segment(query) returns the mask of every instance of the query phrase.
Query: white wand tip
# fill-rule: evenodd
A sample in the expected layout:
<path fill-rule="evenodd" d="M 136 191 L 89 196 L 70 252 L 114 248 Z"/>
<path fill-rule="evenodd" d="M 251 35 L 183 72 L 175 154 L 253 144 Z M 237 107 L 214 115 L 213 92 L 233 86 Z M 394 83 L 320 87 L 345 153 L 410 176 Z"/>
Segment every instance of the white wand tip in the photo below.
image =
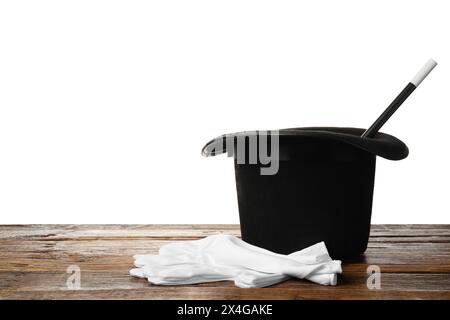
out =
<path fill-rule="evenodd" d="M 410 82 L 417 87 L 418 87 L 423 80 L 424 80 L 437 64 L 436 60 L 430 59 L 428 61 L 420 70 Z"/>

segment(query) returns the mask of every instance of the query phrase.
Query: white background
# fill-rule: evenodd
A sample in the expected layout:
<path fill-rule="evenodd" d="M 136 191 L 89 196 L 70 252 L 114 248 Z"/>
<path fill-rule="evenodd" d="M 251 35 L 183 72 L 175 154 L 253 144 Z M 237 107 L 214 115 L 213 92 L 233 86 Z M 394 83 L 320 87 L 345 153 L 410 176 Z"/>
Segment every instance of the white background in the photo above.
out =
<path fill-rule="evenodd" d="M 210 1 L 82 1 L 15 1 L 0 2 L 0 223 L 238 223 L 238 213 L 232 160 L 225 157 L 203 158 L 199 152 L 207 141 L 223 133 L 247 130 L 319 125 L 368 127 L 428 59 L 433 58 L 440 63 L 382 130 L 403 140 L 410 147 L 410 157 L 400 162 L 378 159 L 372 222 L 378 223 L 450 223 L 450 172 L 449 153 L 450 5 L 448 1 L 319 1 Z"/>

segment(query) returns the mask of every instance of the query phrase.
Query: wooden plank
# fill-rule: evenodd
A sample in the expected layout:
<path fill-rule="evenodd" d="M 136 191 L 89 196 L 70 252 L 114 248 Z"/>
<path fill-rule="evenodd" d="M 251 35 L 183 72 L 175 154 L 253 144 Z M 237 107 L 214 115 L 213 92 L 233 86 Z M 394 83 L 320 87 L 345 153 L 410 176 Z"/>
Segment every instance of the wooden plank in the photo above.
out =
<path fill-rule="evenodd" d="M 39 270 L 52 270 L 61 265 L 65 266 L 77 263 L 84 266 L 89 270 L 103 269 L 108 270 L 128 268 L 132 266 L 132 255 L 137 254 L 155 254 L 162 243 L 145 243 L 135 247 L 123 246 L 119 243 L 115 246 L 109 244 L 107 248 L 97 244 L 86 246 L 85 243 L 79 245 L 73 243 L 64 245 L 54 250 L 40 251 L 29 248 L 25 251 L 17 249 L 12 249 L 13 251 L 1 253 L 0 271 L 19 271 L 23 272 Z M 387 272 L 420 272 L 424 270 L 428 272 L 450 272 L 450 253 L 444 254 L 438 251 L 434 252 L 423 250 L 404 250 L 402 255 L 398 254 L 397 248 L 386 250 L 369 248 L 363 257 L 347 261 L 344 265 L 349 271 L 366 269 L 369 264 L 375 264 Z"/>
<path fill-rule="evenodd" d="M 0 227 L 0 240 L 5 239 L 41 239 L 58 240 L 73 239 L 86 240 L 102 238 L 103 239 L 126 239 L 130 238 L 135 239 L 143 238 L 184 239 L 199 238 L 218 233 L 224 233 L 239 236 L 240 234 L 239 225 L 4 225 Z M 425 238 L 434 237 L 438 237 L 450 242 L 450 225 L 373 225 L 371 229 L 371 237 L 374 238 L 382 237 L 386 238 L 393 238 L 404 237 L 412 239 L 421 237 Z"/>
<path fill-rule="evenodd" d="M 57 270 L 51 271 L 15 272 L 0 272 L 0 277 L 5 281 L 0 284 L 0 289 L 8 289 L 13 283 L 17 285 L 16 292 L 33 291 L 40 291 L 44 285 L 46 290 L 68 290 L 66 283 L 68 276 L 64 267 Z M 445 274 L 386 273 L 382 275 L 382 290 L 387 291 L 397 291 L 400 285 L 403 290 L 411 292 L 418 291 L 437 291 L 450 294 L 450 277 Z M 129 276 L 127 272 L 113 271 L 115 272 L 91 271 L 85 271 L 81 268 L 81 290 L 106 290 L 111 289 L 111 285 L 114 284 L 114 289 L 138 289 L 150 287 L 155 288 L 158 286 L 153 286 L 146 281 Z M 339 276 L 339 286 L 333 287 L 331 291 L 336 292 L 347 292 L 349 288 L 363 291 L 367 289 L 366 283 L 367 277 L 366 272 L 347 272 Z M 280 288 L 300 290 L 309 292 L 318 291 L 330 291 L 330 287 L 317 285 L 305 280 L 292 279 L 281 284 L 273 285 L 272 288 Z M 234 288 L 234 284 L 230 281 L 224 281 L 194 285 L 189 287 L 211 288 L 226 287 Z"/>
<path fill-rule="evenodd" d="M 329 290 L 312 290 L 297 288 L 290 288 L 278 287 L 251 289 L 242 289 L 223 285 L 219 287 L 204 287 L 199 285 L 197 286 L 163 287 L 152 287 L 132 289 L 65 290 L 41 290 L 37 292 L 31 291 L 18 292 L 4 290 L 0 290 L 0 295 L 5 299 L 184 299 L 189 300 L 193 299 L 214 300 L 278 300 L 287 299 L 298 300 L 309 299 L 336 300 L 399 299 L 426 299 L 447 300 L 450 298 L 447 292 L 439 291 L 408 291 L 403 289 L 388 291 L 347 288 L 347 290 L 326 287 Z"/>

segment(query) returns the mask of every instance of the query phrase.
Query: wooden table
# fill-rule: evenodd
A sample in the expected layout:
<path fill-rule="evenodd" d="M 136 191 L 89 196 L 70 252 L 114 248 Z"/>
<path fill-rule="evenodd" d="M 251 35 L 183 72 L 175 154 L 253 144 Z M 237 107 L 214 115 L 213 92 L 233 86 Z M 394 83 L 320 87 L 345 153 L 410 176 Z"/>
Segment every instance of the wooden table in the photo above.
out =
<path fill-rule="evenodd" d="M 196 239 L 209 235 L 220 233 L 239 235 L 239 227 L 235 225 L 5 225 L 0 227 L 0 299 L 7 299 L 450 299 L 450 225 L 373 225 L 368 249 L 365 255 L 343 264 L 343 272 L 336 287 L 320 286 L 304 280 L 290 280 L 269 288 L 257 289 L 237 289 L 230 281 L 196 285 L 163 287 L 150 285 L 146 280 L 129 277 L 128 272 L 132 265 L 134 254 L 156 253 L 160 246 L 169 242 Z M 371 290 L 367 288 L 367 265 L 378 265 L 381 269 L 381 290 Z M 66 269 L 72 265 L 78 265 L 81 271 L 81 289 L 69 290 L 66 283 L 69 276 Z"/>

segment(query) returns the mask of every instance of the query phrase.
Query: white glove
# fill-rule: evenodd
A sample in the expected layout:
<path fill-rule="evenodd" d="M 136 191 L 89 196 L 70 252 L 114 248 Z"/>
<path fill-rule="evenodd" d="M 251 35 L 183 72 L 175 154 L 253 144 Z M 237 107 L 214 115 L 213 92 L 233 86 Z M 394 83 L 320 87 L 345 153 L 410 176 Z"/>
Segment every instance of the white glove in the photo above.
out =
<path fill-rule="evenodd" d="M 147 278 L 152 284 L 167 285 L 189 284 L 233 279 L 237 287 L 265 287 L 285 280 L 290 277 L 305 278 L 316 283 L 327 285 L 335 285 L 337 278 L 336 274 L 341 272 L 341 261 L 333 261 L 328 254 L 325 244 L 322 242 L 297 252 L 287 255 L 278 254 L 249 244 L 235 237 L 227 235 L 214 235 L 200 240 L 177 242 L 166 245 L 160 248 L 159 255 L 135 255 L 135 264 L 136 268 L 131 270 L 130 275 Z"/>

